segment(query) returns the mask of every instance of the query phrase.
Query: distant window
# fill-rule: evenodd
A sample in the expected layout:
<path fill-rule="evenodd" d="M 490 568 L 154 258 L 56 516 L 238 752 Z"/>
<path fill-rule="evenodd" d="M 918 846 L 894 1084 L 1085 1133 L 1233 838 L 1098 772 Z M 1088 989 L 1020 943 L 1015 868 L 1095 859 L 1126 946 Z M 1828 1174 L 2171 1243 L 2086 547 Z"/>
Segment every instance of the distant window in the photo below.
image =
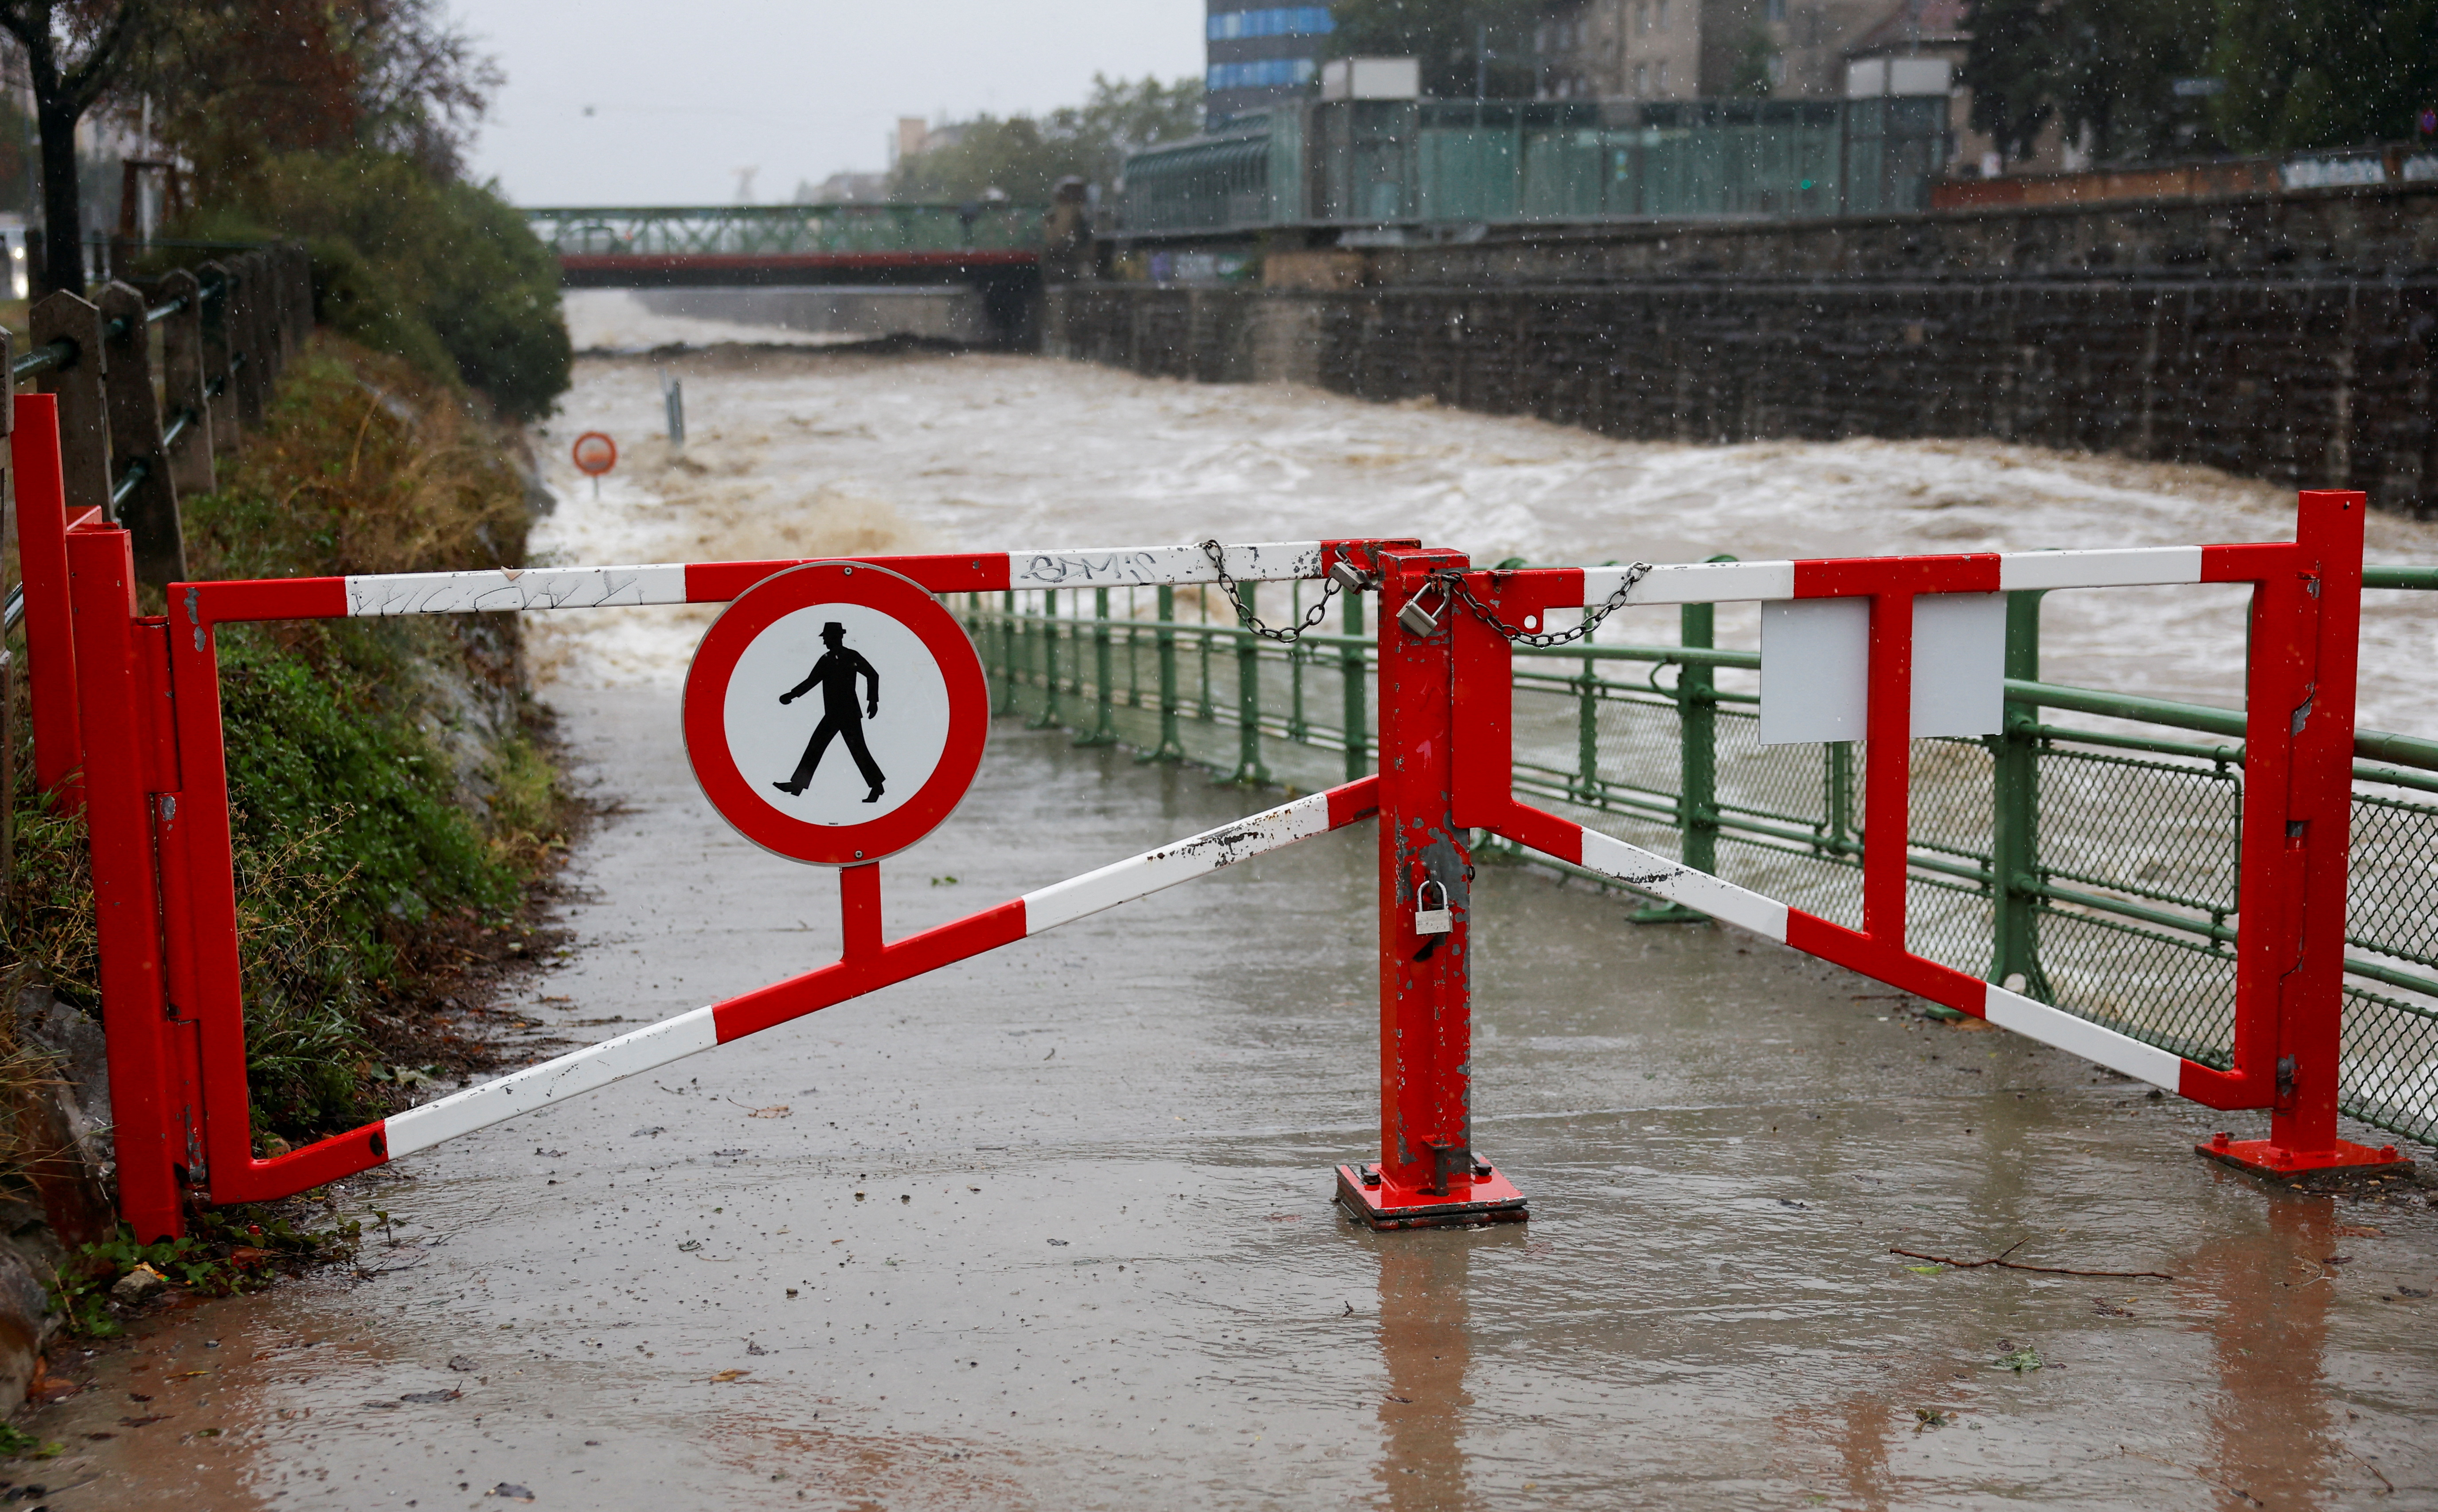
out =
<path fill-rule="evenodd" d="M 1634 14 L 1634 28 L 1639 33 L 1648 33 L 1651 28 L 1651 6 L 1645 3 L 1636 5 Z"/>
<path fill-rule="evenodd" d="M 1786 0 L 1765 0 L 1765 20 L 1774 23 L 1783 23 L 1786 19 Z"/>
<path fill-rule="evenodd" d="M 1664 97 L 1670 88 L 1669 74 L 1669 63 L 1663 61 L 1658 67 L 1656 83 L 1658 94 Z"/>
<path fill-rule="evenodd" d="M 1636 63 L 1634 72 L 1634 93 L 1635 97 L 1641 97 L 1649 96 L 1649 81 L 1650 68 L 1648 63 Z"/>
<path fill-rule="evenodd" d="M 1325 35 L 1334 32 L 1334 18 L 1328 7 L 1295 7 L 1229 11 L 1210 15 L 1206 30 L 1209 41 L 1226 41 L 1280 36 Z"/>
<path fill-rule="evenodd" d="M 1206 88 L 1210 91 L 1285 87 L 1308 84 L 1317 76 L 1317 63 L 1312 59 L 1276 59 L 1244 62 L 1213 64 L 1207 69 Z"/>
<path fill-rule="evenodd" d="M 1669 21 L 1669 0 L 1657 0 L 1655 24 L 1658 29 L 1664 30 L 1668 28 Z"/>
<path fill-rule="evenodd" d="M 1766 75 L 1774 88 L 1782 87 L 1785 83 L 1787 73 L 1787 63 L 1783 55 L 1773 54 L 1765 63 Z"/>

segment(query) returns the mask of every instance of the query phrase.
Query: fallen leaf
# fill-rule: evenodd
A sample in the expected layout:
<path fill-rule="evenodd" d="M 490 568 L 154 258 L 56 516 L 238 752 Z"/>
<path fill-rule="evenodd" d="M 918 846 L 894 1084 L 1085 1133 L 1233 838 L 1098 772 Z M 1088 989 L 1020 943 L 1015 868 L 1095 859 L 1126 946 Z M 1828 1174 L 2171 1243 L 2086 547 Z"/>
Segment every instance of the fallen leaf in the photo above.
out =
<path fill-rule="evenodd" d="M 733 1382 L 751 1374 L 750 1369 L 730 1368 L 717 1372 L 709 1380 L 714 1383 Z"/>
<path fill-rule="evenodd" d="M 163 1415 L 123 1417 L 118 1420 L 123 1427 L 139 1428 L 168 1419 L 175 1415 Z"/>
<path fill-rule="evenodd" d="M 2397 1285 L 2396 1292 L 2403 1296 L 2415 1299 L 2426 1299 L 2431 1295 L 2429 1290 L 2401 1285 Z"/>
<path fill-rule="evenodd" d="M 2368 1238 L 2382 1237 L 2382 1231 L 2375 1227 L 2357 1225 L 2338 1225 L 2334 1231 L 2334 1236 L 2340 1238 Z"/>
<path fill-rule="evenodd" d="M 469 1358 L 461 1355 L 452 1357 L 446 1364 L 449 1369 L 463 1373 L 469 1373 L 477 1368 L 476 1363 Z"/>
<path fill-rule="evenodd" d="M 535 1500 L 534 1493 L 526 1487 L 504 1482 L 483 1494 L 488 1497 L 495 1497 L 530 1503 Z"/>
<path fill-rule="evenodd" d="M 780 1118 L 791 1116 L 791 1109 L 789 1105 L 772 1105 L 766 1107 L 749 1110 L 748 1116 L 756 1118 Z"/>
<path fill-rule="evenodd" d="M 630 1137 L 658 1136 L 665 1132 L 665 1126 L 652 1126 L 634 1131 Z"/>
<path fill-rule="evenodd" d="M 716 1158 L 741 1157 L 749 1152 L 743 1149 L 732 1149 L 713 1152 L 712 1154 Z"/>
<path fill-rule="evenodd" d="M 459 1399 L 464 1393 L 455 1389 L 445 1389 L 402 1395 L 401 1402 L 423 1404 L 441 1403 Z"/>
<path fill-rule="evenodd" d="M 175 1380 L 184 1380 L 199 1378 L 214 1373 L 210 1368 L 201 1368 L 172 1374 L 167 1379 Z"/>
<path fill-rule="evenodd" d="M 564 1157 L 568 1152 L 561 1150 L 546 1150 L 537 1146 L 535 1155 L 552 1158 Z"/>
<path fill-rule="evenodd" d="M 230 1251 L 229 1258 L 231 1263 L 240 1268 L 256 1266 L 275 1257 L 274 1252 L 254 1246 L 236 1246 Z"/>

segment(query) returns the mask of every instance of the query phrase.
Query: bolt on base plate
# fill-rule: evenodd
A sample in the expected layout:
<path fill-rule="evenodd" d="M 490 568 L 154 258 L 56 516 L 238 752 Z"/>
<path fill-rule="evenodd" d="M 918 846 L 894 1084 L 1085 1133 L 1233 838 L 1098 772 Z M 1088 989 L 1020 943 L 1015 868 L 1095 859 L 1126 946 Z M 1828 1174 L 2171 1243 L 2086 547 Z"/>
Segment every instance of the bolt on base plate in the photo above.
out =
<path fill-rule="evenodd" d="M 2217 1133 L 2208 1142 L 2196 1145 L 2197 1153 L 2234 1168 L 2273 1179 L 2289 1179 L 2336 1170 L 2348 1176 L 2411 1169 L 2413 1164 L 2392 1145 L 2375 1148 L 2341 1140 L 2329 1152 L 2302 1152 L 2287 1150 L 2268 1140 L 2235 1140 L 2227 1133 Z"/>
<path fill-rule="evenodd" d="M 1337 1201 L 1352 1217 L 1376 1231 L 1441 1226 L 1475 1226 L 1528 1221 L 1527 1199 L 1510 1182 L 1488 1165 L 1476 1165 L 1469 1187 L 1453 1181 L 1449 1192 L 1442 1194 L 1392 1187 L 1386 1182 L 1377 1165 L 1337 1166 Z"/>

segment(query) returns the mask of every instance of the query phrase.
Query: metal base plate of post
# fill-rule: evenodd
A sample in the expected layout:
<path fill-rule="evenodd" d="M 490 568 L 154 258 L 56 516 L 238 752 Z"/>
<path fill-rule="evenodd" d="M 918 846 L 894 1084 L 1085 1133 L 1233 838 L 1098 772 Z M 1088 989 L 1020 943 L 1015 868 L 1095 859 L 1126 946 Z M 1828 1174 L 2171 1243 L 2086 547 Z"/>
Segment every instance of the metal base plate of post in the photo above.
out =
<path fill-rule="evenodd" d="M 1375 1230 L 1485 1225 L 1528 1221 L 1527 1200 L 1513 1185 L 1493 1168 L 1478 1165 L 1468 1187 L 1452 1181 L 1446 1194 L 1391 1187 L 1374 1164 L 1337 1167 L 1337 1201 L 1353 1219 Z"/>
<path fill-rule="evenodd" d="M 2288 1151 L 2267 1140 L 2236 1140 L 2222 1133 L 2195 1147 L 2197 1153 L 2234 1168 L 2275 1180 L 2287 1180 L 2326 1173 L 2338 1173 L 2347 1176 L 2382 1174 L 2408 1170 L 2414 1165 L 2393 1145 L 2375 1148 L 2340 1140 L 2333 1152 L 2306 1153 Z"/>

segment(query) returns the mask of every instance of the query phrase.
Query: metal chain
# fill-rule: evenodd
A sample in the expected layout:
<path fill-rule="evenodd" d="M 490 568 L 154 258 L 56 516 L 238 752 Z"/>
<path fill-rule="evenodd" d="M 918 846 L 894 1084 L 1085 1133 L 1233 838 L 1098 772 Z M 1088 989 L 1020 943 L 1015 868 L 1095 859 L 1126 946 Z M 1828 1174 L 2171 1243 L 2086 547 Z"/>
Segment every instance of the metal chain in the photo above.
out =
<path fill-rule="evenodd" d="M 1241 625 L 1266 639 L 1282 643 L 1295 643 L 1324 621 L 1329 602 L 1341 589 L 1335 578 L 1324 579 L 1321 597 L 1306 613 L 1299 624 L 1291 628 L 1274 628 L 1260 621 L 1244 601 L 1235 580 L 1225 566 L 1224 549 L 1216 539 L 1206 539 L 1198 545 L 1215 567 L 1218 583 L 1235 609 Z"/>
<path fill-rule="evenodd" d="M 1585 614 L 1580 624 L 1565 632 L 1534 634 L 1508 624 L 1472 592 L 1461 572 L 1443 569 L 1431 574 L 1446 597 L 1460 602 L 1479 619 L 1510 642 L 1538 648 L 1559 647 L 1588 636 L 1610 615 L 1625 606 L 1630 591 L 1652 571 L 1652 564 L 1637 561 L 1626 570 L 1623 582 L 1599 607 Z"/>

